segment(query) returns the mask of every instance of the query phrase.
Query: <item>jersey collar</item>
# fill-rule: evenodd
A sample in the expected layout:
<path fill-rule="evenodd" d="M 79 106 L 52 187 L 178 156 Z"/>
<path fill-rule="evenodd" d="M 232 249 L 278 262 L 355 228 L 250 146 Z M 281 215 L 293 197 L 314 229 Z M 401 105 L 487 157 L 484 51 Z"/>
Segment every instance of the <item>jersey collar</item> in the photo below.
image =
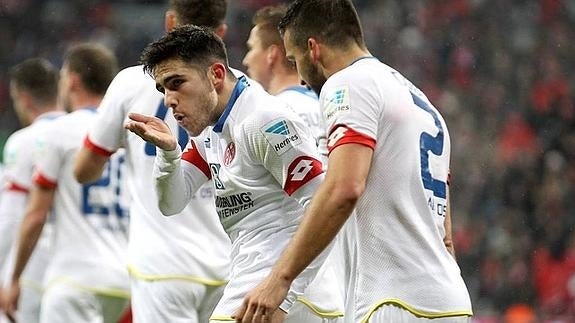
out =
<path fill-rule="evenodd" d="M 350 66 L 361 60 L 366 59 L 377 59 L 376 57 L 372 56 L 363 56 L 361 57 L 360 57 L 356 59 L 350 64 L 348 65 Z"/>
<path fill-rule="evenodd" d="M 316 94 L 313 91 L 306 87 L 302 86 L 291 86 L 293 87 L 289 87 L 279 92 L 281 93 L 289 91 L 294 91 L 316 99 L 318 98 Z"/>
<path fill-rule="evenodd" d="M 241 76 L 238 80 L 233 90 L 229 100 L 222 114 L 214 126 L 212 131 L 220 133 L 222 130 L 224 124 L 234 105 L 240 95 L 249 85 L 247 81 L 245 76 Z"/>

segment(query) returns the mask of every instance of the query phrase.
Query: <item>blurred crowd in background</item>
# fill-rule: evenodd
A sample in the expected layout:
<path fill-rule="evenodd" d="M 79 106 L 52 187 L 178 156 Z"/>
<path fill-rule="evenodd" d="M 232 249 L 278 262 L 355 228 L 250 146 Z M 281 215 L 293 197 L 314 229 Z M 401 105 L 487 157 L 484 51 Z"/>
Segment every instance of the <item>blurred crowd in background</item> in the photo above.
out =
<path fill-rule="evenodd" d="M 367 42 L 372 54 L 398 70 L 424 91 L 446 118 L 452 141 L 452 209 L 457 257 L 474 304 L 475 322 L 575 322 L 575 135 L 575 1 L 563 0 L 354 0 L 362 20 Z M 19 126 L 11 107 L 6 73 L 11 66 L 33 56 L 43 56 L 59 66 L 65 48 L 72 43 L 89 40 L 103 43 L 114 50 L 123 66 L 135 65 L 145 44 L 163 34 L 163 0 L 0 0 L 0 144 Z M 232 66 L 240 69 L 253 13 L 262 6 L 281 2 L 277 0 L 229 0 L 227 45 Z"/>

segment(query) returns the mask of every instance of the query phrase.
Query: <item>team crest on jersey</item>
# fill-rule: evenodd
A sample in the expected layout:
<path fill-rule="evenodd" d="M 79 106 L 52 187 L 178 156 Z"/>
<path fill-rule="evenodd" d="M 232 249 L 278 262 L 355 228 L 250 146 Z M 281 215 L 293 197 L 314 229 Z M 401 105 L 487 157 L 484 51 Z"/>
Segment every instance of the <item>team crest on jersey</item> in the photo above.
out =
<path fill-rule="evenodd" d="M 334 89 L 332 93 L 327 95 L 324 99 L 324 105 L 323 114 L 325 119 L 328 120 L 340 113 L 351 110 L 349 92 L 349 86 L 342 86 Z"/>
<path fill-rule="evenodd" d="M 225 150 L 224 157 L 224 164 L 225 166 L 229 166 L 233 160 L 236 152 L 235 145 L 233 142 L 230 142 L 227 146 Z"/>
<path fill-rule="evenodd" d="M 281 155 L 295 146 L 301 144 L 301 139 L 299 135 L 295 130 L 293 124 L 289 120 L 281 119 L 275 119 L 262 127 L 260 130 L 274 150 L 278 155 Z"/>

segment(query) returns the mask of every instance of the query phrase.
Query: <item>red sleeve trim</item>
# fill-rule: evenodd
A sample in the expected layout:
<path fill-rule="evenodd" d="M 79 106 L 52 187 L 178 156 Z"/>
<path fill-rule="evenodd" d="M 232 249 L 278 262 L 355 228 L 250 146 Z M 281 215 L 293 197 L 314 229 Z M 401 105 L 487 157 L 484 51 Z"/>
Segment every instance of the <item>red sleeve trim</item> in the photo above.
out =
<path fill-rule="evenodd" d="M 55 189 L 57 186 L 57 182 L 51 180 L 46 177 L 39 172 L 37 170 L 36 172 L 33 179 L 36 184 L 41 187 L 48 189 Z"/>
<path fill-rule="evenodd" d="M 114 153 L 113 151 L 109 151 L 99 146 L 98 146 L 91 141 L 88 135 L 86 135 L 83 142 L 84 146 L 84 147 L 97 154 L 102 156 L 109 157 Z"/>
<path fill-rule="evenodd" d="M 8 191 L 17 192 L 27 194 L 29 193 L 29 189 L 26 187 L 17 183 L 13 182 L 8 182 L 5 187 L 5 190 Z"/>
<path fill-rule="evenodd" d="M 374 149 L 376 144 L 376 140 L 364 134 L 358 132 L 352 129 L 345 125 L 335 125 L 331 130 L 329 135 L 327 144 L 328 148 L 328 154 L 332 152 L 335 148 L 341 145 L 346 144 L 353 143 L 363 145 Z"/>
<path fill-rule="evenodd" d="M 184 151 L 182 155 L 182 159 L 192 164 L 197 167 L 201 171 L 202 171 L 207 178 L 211 179 L 211 173 L 208 165 L 197 149 L 194 140 L 190 140 L 191 146 Z"/>
<path fill-rule="evenodd" d="M 284 191 L 290 196 L 300 188 L 317 176 L 323 173 L 323 168 L 321 162 L 311 157 L 307 156 L 301 156 L 292 161 L 288 168 L 287 173 L 287 177 L 284 186 Z"/>

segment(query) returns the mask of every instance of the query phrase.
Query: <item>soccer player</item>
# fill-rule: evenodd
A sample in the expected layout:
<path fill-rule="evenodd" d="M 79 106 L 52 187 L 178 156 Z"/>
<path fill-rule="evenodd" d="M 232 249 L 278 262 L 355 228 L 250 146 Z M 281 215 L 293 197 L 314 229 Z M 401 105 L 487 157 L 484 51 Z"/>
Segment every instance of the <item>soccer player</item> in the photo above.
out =
<path fill-rule="evenodd" d="M 32 180 L 35 158 L 33 149 L 38 139 L 42 137 L 45 127 L 58 117 L 65 113 L 57 106 L 58 88 L 58 70 L 49 62 L 44 59 L 33 58 L 24 61 L 11 69 L 10 76 L 10 93 L 14 108 L 21 123 L 25 127 L 13 133 L 8 139 L 4 148 L 4 163 L 6 167 L 5 180 L 0 200 L 0 266 L 5 270 L 2 274 L 3 284 L 11 275 L 10 269 L 13 263 L 13 249 L 16 233 L 23 216 L 30 191 L 33 185 Z M 33 323 L 39 321 L 40 302 L 42 295 L 44 272 L 50 256 L 50 242 L 52 230 L 52 223 L 48 222 L 45 226 L 30 261 L 22 277 L 22 290 L 19 302 L 19 308 L 16 314 L 16 321 Z"/>
<path fill-rule="evenodd" d="M 287 6 L 279 5 L 263 7 L 256 12 L 252 20 L 253 25 L 247 43 L 248 50 L 242 62 L 247 68 L 248 75 L 253 79 L 259 82 L 264 88 L 269 93 L 285 101 L 302 119 L 314 137 L 322 158 L 322 162 L 327 162 L 327 151 L 325 130 L 320 111 L 318 97 L 312 90 L 302 85 L 294 63 L 286 59 L 284 44 L 278 29 L 279 22 L 286 12 Z M 306 291 L 306 297 L 313 301 L 318 302 L 327 295 L 332 298 L 334 287 L 339 286 L 342 300 L 339 311 L 343 310 L 343 298 L 345 294 L 343 280 L 344 275 L 340 244 L 339 241 L 332 250 L 321 270 L 327 271 L 329 275 L 333 276 L 337 286 L 321 286 L 312 282 Z M 296 306 L 292 311 L 300 309 Z"/>
<path fill-rule="evenodd" d="M 149 45 L 142 55 L 142 61 L 147 71 L 154 76 L 159 90 L 164 92 L 166 105 L 172 108 L 175 119 L 192 137 L 183 154 L 168 126 L 160 118 L 132 113 L 125 127 L 158 147 L 156 161 L 156 186 L 160 208 L 165 215 L 177 213 L 183 208 L 197 189 L 211 178 L 215 189 L 217 213 L 222 224 L 232 241 L 232 258 L 230 280 L 211 318 L 211 322 L 230 321 L 234 312 L 240 305 L 247 289 L 254 285 L 265 275 L 296 228 L 313 191 L 324 175 L 314 139 L 305 130 L 305 125 L 282 101 L 268 94 L 259 86 L 252 86 L 245 77 L 236 78 L 229 69 L 224 45 L 217 36 L 205 29 L 193 26 L 185 26 L 176 29 L 161 39 Z M 312 264 L 296 281 L 281 306 L 282 310 L 275 313 L 273 322 L 282 322 L 285 315 L 313 278 L 324 257 Z M 322 308 L 309 304 L 315 310 L 321 314 Z M 329 298 L 324 301 L 330 306 L 333 299 Z M 292 321 L 306 323 L 306 318 Z"/>
<path fill-rule="evenodd" d="M 285 100 L 305 122 L 316 139 L 316 143 L 322 155 L 327 155 L 325 128 L 322 122 L 317 95 L 309 89 L 301 85 L 299 77 L 294 63 L 286 59 L 284 46 L 277 27 L 286 10 L 285 5 L 278 5 L 264 7 L 258 10 L 252 20 L 253 25 L 247 43 L 248 50 L 242 62 L 247 68 L 248 75 L 262 85 L 267 92 Z"/>
<path fill-rule="evenodd" d="M 163 95 L 156 90 L 154 80 L 142 70 L 142 66 L 134 66 L 122 70 L 115 78 L 109 88 L 99 109 L 98 117 L 89 131 L 76 162 L 75 175 L 80 182 L 86 182 L 98 177 L 110 155 L 121 147 L 126 149 L 127 176 L 130 193 L 133 199 L 130 210 L 131 219 L 128 258 L 131 277 L 131 301 L 135 322 L 195 322 L 206 323 L 222 293 L 227 279 L 229 264 L 230 241 L 218 221 L 214 206 L 213 188 L 207 185 L 199 189 L 188 205 L 177 215 L 165 219 L 159 210 L 152 173 L 156 148 L 125 129 L 124 124 L 131 112 L 154 115 L 167 121 L 182 147 L 188 143 L 188 136 L 184 129 L 178 128 L 176 121 L 163 103 Z M 226 12 L 226 0 L 171 0 L 165 16 L 165 31 L 169 31 L 178 25 L 192 23 L 208 27 L 222 38 L 228 28 L 224 22 Z"/>
<path fill-rule="evenodd" d="M 55 214 L 54 231 L 55 236 L 53 250 L 44 278 L 46 289 L 42 299 L 40 321 L 45 323 L 78 322 L 116 322 L 127 304 L 129 280 L 125 264 L 125 254 L 127 246 L 126 218 L 124 194 L 125 188 L 121 180 L 123 156 L 119 155 L 107 164 L 104 176 L 91 184 L 79 185 L 73 177 L 72 170 L 74 156 L 82 143 L 86 129 L 94 121 L 96 110 L 109 84 L 117 71 L 117 63 L 113 54 L 103 47 L 91 44 L 82 44 L 70 48 L 66 53 L 60 75 L 59 88 L 61 102 L 72 112 L 53 121 L 46 129 L 38 144 L 38 151 L 41 157 L 37 159 L 34 180 L 35 185 L 31 190 L 29 203 L 19 233 L 15 264 L 3 310 L 11 313 L 16 309 L 20 288 L 19 280 L 47 220 L 48 212 L 53 206 Z"/>
<path fill-rule="evenodd" d="M 438 111 L 420 90 L 396 71 L 370 55 L 365 45 L 358 16 L 350 0 L 295 0 L 280 24 L 288 58 L 295 60 L 301 77 L 319 94 L 321 107 L 328 131 L 329 167 L 324 181 L 314 196 L 298 231 L 266 279 L 249 294 L 237 316 L 241 322 L 269 322 L 259 318 L 257 313 L 274 311 L 282 301 L 295 278 L 334 238 L 354 209 L 357 215 L 355 255 L 350 261 L 353 283 L 347 293 L 346 322 L 427 322 L 431 318 L 436 322 L 469 322 L 472 311 L 468 293 L 453 254 L 449 250 L 450 240 L 448 202 L 448 181 L 450 142 L 446 124 Z"/>

